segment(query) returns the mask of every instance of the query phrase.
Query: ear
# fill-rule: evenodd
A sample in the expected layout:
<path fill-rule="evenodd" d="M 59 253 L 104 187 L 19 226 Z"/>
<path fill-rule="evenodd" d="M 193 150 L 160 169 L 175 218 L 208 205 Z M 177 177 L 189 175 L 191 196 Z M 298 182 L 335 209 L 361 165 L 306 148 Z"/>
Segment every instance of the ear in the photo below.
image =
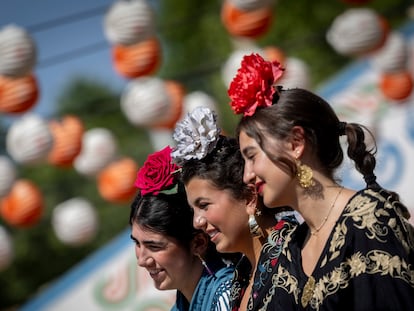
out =
<path fill-rule="evenodd" d="M 291 138 L 289 142 L 290 145 L 289 150 L 293 157 L 293 158 L 297 159 L 301 157 L 304 151 L 306 142 L 305 137 L 305 133 L 303 127 L 299 126 L 294 126 L 291 131 Z"/>
<path fill-rule="evenodd" d="M 195 235 L 191 242 L 191 249 L 192 253 L 197 254 L 201 255 L 199 256 L 204 256 L 205 253 L 207 249 L 209 241 L 209 239 L 208 235 L 203 232 L 200 232 Z"/>

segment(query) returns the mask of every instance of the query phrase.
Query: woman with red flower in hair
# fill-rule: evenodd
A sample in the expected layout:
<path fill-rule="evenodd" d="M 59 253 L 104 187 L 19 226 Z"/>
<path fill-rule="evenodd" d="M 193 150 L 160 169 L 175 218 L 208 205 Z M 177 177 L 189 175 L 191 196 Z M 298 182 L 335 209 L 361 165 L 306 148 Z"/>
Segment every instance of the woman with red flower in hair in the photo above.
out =
<path fill-rule="evenodd" d="M 272 279 L 274 298 L 268 308 L 275 310 L 414 310 L 414 230 L 407 220 L 410 215 L 396 193 L 384 189 L 376 182 L 374 149 L 367 148 L 364 135 L 371 134 L 363 125 L 341 122 L 330 105 L 315 93 L 302 89 L 285 89 L 275 86 L 276 79 L 284 72 L 277 62 L 267 62 L 258 54 L 246 55 L 228 91 L 234 112 L 244 114 L 236 130 L 245 163 L 244 170 L 244 181 L 254 185 L 267 206 L 289 205 L 302 215 L 305 222 L 291 232 L 279 258 L 279 265 Z M 347 137 L 347 154 L 365 180 L 367 188 L 357 191 L 343 187 L 335 174 L 337 168 L 342 164 L 344 157 L 340 139 L 341 135 Z"/>
<path fill-rule="evenodd" d="M 278 258 L 287 234 L 298 223 L 292 210 L 287 207 L 282 207 L 270 209 L 265 207 L 253 187 L 243 183 L 243 159 L 236 139 L 220 135 L 220 130 L 217 126 L 215 113 L 206 107 L 197 107 L 176 125 L 173 135 L 177 145 L 172 153 L 172 159 L 182 167 L 181 179 L 185 186 L 189 203 L 194 210 L 194 226 L 204 231 L 209 235 L 217 250 L 222 253 L 235 252 L 243 253 L 243 256 L 237 264 L 231 292 L 231 306 L 233 311 L 242 310 L 262 310 L 263 305 L 272 298 L 272 281 L 273 271 L 277 268 Z"/>
<path fill-rule="evenodd" d="M 212 311 L 229 310 L 229 300 L 231 281 L 233 276 L 234 268 L 232 261 L 225 259 L 216 251 L 207 234 L 193 227 L 193 211 L 188 205 L 184 187 L 179 181 L 179 167 L 171 161 L 171 148 L 167 146 L 163 149 L 148 156 L 147 160 L 138 172 L 135 184 L 139 191 L 131 206 L 130 223 L 132 228 L 131 238 L 135 243 L 135 249 L 138 265 L 146 269 L 153 280 L 156 288 L 160 290 L 177 289 L 176 301 L 171 311 Z"/>

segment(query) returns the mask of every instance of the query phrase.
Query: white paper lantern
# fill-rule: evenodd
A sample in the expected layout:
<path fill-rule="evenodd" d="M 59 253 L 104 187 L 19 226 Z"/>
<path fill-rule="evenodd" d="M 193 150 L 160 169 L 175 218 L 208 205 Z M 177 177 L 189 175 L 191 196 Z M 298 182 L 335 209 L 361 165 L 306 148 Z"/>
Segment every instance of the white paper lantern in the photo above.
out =
<path fill-rule="evenodd" d="M 168 129 L 149 129 L 148 132 L 149 139 L 153 148 L 153 150 L 157 151 L 162 149 L 167 146 L 175 146 L 175 142 L 172 136 L 172 130 Z"/>
<path fill-rule="evenodd" d="M 48 154 L 52 147 L 53 141 L 53 137 L 48 126 L 48 122 L 39 116 L 32 114 L 27 114 L 13 123 L 8 130 L 6 137 L 6 147 L 8 152 L 15 161 L 22 164 L 35 164 L 46 160 Z"/>
<path fill-rule="evenodd" d="M 76 171 L 84 175 L 92 177 L 94 176 L 109 163 L 112 161 L 117 154 L 118 146 L 115 138 L 111 131 L 105 128 L 94 128 L 85 132 L 82 138 L 82 146 L 81 151 L 75 159 L 73 165 Z"/>
<path fill-rule="evenodd" d="M 249 55 L 253 53 L 258 53 L 265 59 L 265 54 L 263 50 L 256 46 L 245 46 L 235 50 L 232 52 L 224 64 L 221 71 L 222 75 L 222 79 L 226 87 L 229 88 L 230 84 L 235 76 L 238 70 L 241 66 L 241 61 L 245 55 Z"/>
<path fill-rule="evenodd" d="M 183 111 L 181 119 L 188 113 L 192 112 L 196 107 L 204 107 L 208 108 L 213 111 L 215 111 L 218 115 L 219 111 L 217 105 L 217 103 L 211 96 L 204 92 L 200 91 L 194 91 L 190 93 L 189 93 L 184 97 L 183 101 Z"/>
<path fill-rule="evenodd" d="M 16 168 L 14 164 L 8 157 L 4 156 L 0 156 L 0 197 L 4 197 L 3 196 L 8 194 L 13 185 L 13 184 L 16 179 L 17 175 Z"/>
<path fill-rule="evenodd" d="M 166 122 L 170 118 L 169 113 L 171 110 L 172 102 L 163 80 L 155 77 L 142 77 L 130 81 L 126 87 L 121 97 L 121 109 L 125 116 L 134 126 L 141 127 L 150 127 L 160 123 Z"/>
<path fill-rule="evenodd" d="M 52 226 L 57 237 L 65 244 L 76 246 L 83 245 L 91 241 L 96 235 L 98 227 L 98 220 L 95 208 L 88 200 L 80 197 L 76 197 L 63 202 L 59 204 L 53 209 L 52 216 Z"/>
<path fill-rule="evenodd" d="M 107 39 L 110 43 L 114 44 L 129 45 L 134 44 L 146 39 L 155 34 L 155 24 L 153 11 L 149 4 L 144 0 L 117 0 L 109 9 L 104 20 L 104 32 Z"/>
<path fill-rule="evenodd" d="M 372 54 L 370 59 L 373 66 L 375 68 L 381 72 L 391 73 L 394 72 L 403 71 L 407 69 L 408 63 L 408 54 L 409 48 L 404 37 L 400 34 L 396 32 L 391 32 L 388 36 L 384 46 L 379 49 Z"/>
<path fill-rule="evenodd" d="M 348 56 L 353 56 L 365 53 L 373 50 L 381 45 L 381 43 L 384 39 L 385 31 L 380 18 L 374 10 L 366 8 L 356 8 L 346 10 L 344 13 L 336 17 L 327 32 L 326 37 L 329 44 L 340 54 Z"/>
<path fill-rule="evenodd" d="M 310 80 L 309 67 L 303 60 L 296 58 L 292 57 L 288 57 L 285 61 L 285 66 L 284 64 L 285 70 L 281 78 L 276 83 L 276 85 L 282 85 L 285 89 L 290 88 L 299 88 L 310 89 L 311 85 Z"/>
<path fill-rule="evenodd" d="M 275 1 L 271 0 L 230 0 L 230 1 L 234 6 L 240 10 L 247 11 L 255 10 L 261 8 L 268 7 Z"/>
<path fill-rule="evenodd" d="M 4 27 L 0 31 L 0 75 L 15 77 L 22 77 L 29 74 L 33 69 L 36 62 L 36 46 L 30 35 L 26 31 L 26 30 L 18 26 L 10 24 Z"/>
<path fill-rule="evenodd" d="M 11 237 L 10 236 L 3 226 L 0 225 L 0 271 L 2 271 L 9 267 L 10 264 L 14 256 L 14 251 Z"/>

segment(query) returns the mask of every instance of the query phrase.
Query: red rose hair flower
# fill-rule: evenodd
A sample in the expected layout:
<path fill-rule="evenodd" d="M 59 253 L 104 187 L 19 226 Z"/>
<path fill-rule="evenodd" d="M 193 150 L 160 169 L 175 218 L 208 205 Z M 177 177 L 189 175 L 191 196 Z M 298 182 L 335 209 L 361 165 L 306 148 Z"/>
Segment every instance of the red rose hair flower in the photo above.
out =
<path fill-rule="evenodd" d="M 236 114 L 242 113 L 246 116 L 252 116 L 258 107 L 267 107 L 272 105 L 272 97 L 275 92 L 274 83 L 281 77 L 284 70 L 279 62 L 275 61 L 274 62 L 266 61 L 258 54 L 254 53 L 253 54 L 244 56 L 236 75 L 230 85 L 228 92 L 228 94 L 231 99 L 231 107 Z"/>
<path fill-rule="evenodd" d="M 172 148 L 168 146 L 161 150 L 149 155 L 143 165 L 139 170 L 137 174 L 137 178 L 134 185 L 141 190 L 141 195 L 151 194 L 156 195 L 167 190 L 170 190 L 177 186 L 177 173 L 180 167 L 172 162 L 171 155 Z"/>

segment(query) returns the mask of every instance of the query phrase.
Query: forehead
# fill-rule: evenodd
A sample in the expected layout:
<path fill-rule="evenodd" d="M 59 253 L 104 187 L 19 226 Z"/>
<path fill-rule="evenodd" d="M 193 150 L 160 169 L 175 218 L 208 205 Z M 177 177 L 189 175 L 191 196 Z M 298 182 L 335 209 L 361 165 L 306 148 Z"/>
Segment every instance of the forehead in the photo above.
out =
<path fill-rule="evenodd" d="M 216 192 L 220 190 L 210 181 L 210 180 L 197 177 L 193 177 L 185 186 L 186 192 L 187 193 L 187 197 L 195 197 L 204 196 L 209 194 L 212 192 Z"/>
<path fill-rule="evenodd" d="M 169 237 L 164 234 L 149 230 L 149 229 L 142 226 L 134 222 L 132 226 L 132 236 L 136 239 L 141 241 L 148 240 L 154 241 L 165 242 L 172 241 L 172 238 Z"/>

